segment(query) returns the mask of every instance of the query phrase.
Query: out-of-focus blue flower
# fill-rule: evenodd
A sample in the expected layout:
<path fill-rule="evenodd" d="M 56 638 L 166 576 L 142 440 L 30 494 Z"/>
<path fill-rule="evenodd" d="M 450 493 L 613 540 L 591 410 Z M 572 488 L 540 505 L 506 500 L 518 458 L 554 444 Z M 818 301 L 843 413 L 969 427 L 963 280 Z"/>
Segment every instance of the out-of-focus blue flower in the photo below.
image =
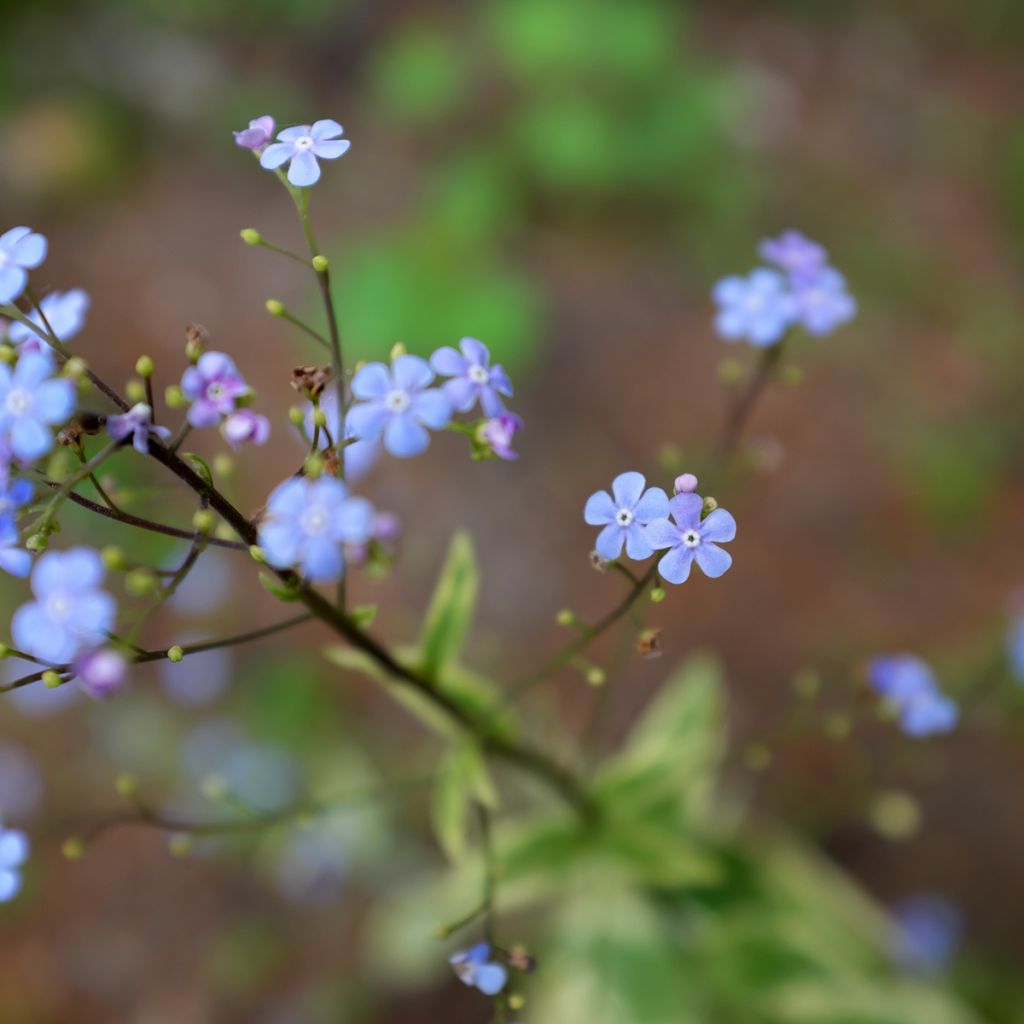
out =
<path fill-rule="evenodd" d="M 797 304 L 784 276 L 773 270 L 759 268 L 751 272 L 747 277 L 729 276 L 719 281 L 714 287 L 713 298 L 719 309 L 714 324 L 720 336 L 727 341 L 745 340 L 758 347 L 766 347 L 777 343 L 793 323 L 797 313 Z"/>
<path fill-rule="evenodd" d="M 290 832 L 276 864 L 274 874 L 278 885 L 287 897 L 298 903 L 315 905 L 336 897 L 343 886 L 349 873 L 353 846 L 357 833 L 351 814 L 334 813 Z"/>
<path fill-rule="evenodd" d="M 514 460 L 518 458 L 518 454 L 512 447 L 512 442 L 516 433 L 523 427 L 523 421 L 517 414 L 505 412 L 482 423 L 478 429 L 478 439 L 489 445 L 494 454 L 504 460 Z"/>
<path fill-rule="evenodd" d="M 591 495 L 585 504 L 584 519 L 590 526 L 603 526 L 594 548 L 601 557 L 610 560 L 617 558 L 625 545 L 626 553 L 631 559 L 640 560 L 648 558 L 654 552 L 644 530 L 645 525 L 669 514 L 669 499 L 661 488 L 653 487 L 646 489 L 646 478 L 638 472 L 630 471 L 618 475 L 612 482 L 612 494 L 602 490 Z"/>
<path fill-rule="evenodd" d="M 20 534 L 12 519 L 5 516 L 0 516 L 0 569 L 15 577 L 24 578 L 31 571 L 31 556 L 29 552 L 20 546 Z"/>
<path fill-rule="evenodd" d="M 672 497 L 669 502 L 671 520 L 667 518 L 658 519 L 648 525 L 645 531 L 650 546 L 655 549 L 670 549 L 658 562 L 658 572 L 665 581 L 679 585 L 688 579 L 694 560 L 707 577 L 716 578 L 724 574 L 732 564 L 732 557 L 717 545 L 733 540 L 737 534 L 735 518 L 723 508 L 716 508 L 702 521 L 703 499 L 695 493 L 683 492 Z"/>
<path fill-rule="evenodd" d="M 438 430 L 448 423 L 452 412 L 450 400 L 442 391 L 428 388 L 434 377 L 434 372 L 426 361 L 417 356 L 402 354 L 394 359 L 390 368 L 379 362 L 366 364 L 356 374 L 352 383 L 352 393 L 358 401 L 349 410 L 346 423 L 355 437 L 368 442 L 383 437 L 384 448 L 397 457 L 410 457 L 422 453 L 429 444 L 428 428 Z"/>
<path fill-rule="evenodd" d="M 116 609 L 114 599 L 101 588 L 105 572 L 101 556 L 94 549 L 79 547 L 63 552 L 47 552 L 39 558 L 32 573 L 31 585 L 36 601 L 23 605 L 15 612 L 11 626 L 15 645 L 44 662 L 55 664 L 70 663 L 83 648 L 101 645 L 113 627 Z"/>
<path fill-rule="evenodd" d="M 109 417 L 107 423 L 108 432 L 114 440 L 124 441 L 131 437 L 134 448 L 142 454 L 149 454 L 149 434 L 155 434 L 162 440 L 170 439 L 171 431 L 167 428 L 152 425 L 152 409 L 147 403 L 141 402 L 133 406 L 127 413 Z"/>
<path fill-rule="evenodd" d="M 187 416 L 188 421 L 193 427 L 202 428 L 216 425 L 223 418 L 234 412 L 240 399 L 248 396 L 251 391 L 230 357 L 223 352 L 211 351 L 200 356 L 196 364 L 185 369 L 181 381 L 182 392 L 191 403 Z"/>
<path fill-rule="evenodd" d="M 6 437 L 13 455 L 24 462 L 32 462 L 50 450 L 54 444 L 52 427 L 67 420 L 75 406 L 75 388 L 70 380 L 52 377 L 53 365 L 49 358 L 41 354 L 29 352 L 20 357 L 13 371 L 6 365 L 0 363 L 0 434 Z"/>
<path fill-rule="evenodd" d="M 20 868 L 28 856 L 30 848 L 29 842 L 25 834 L 19 830 L 4 828 L 0 823 L 0 902 L 7 902 L 14 898 L 20 890 L 22 881 Z"/>
<path fill-rule="evenodd" d="M 513 391 L 511 381 L 502 366 L 498 364 L 491 366 L 489 349 L 476 338 L 465 337 L 460 342 L 461 354 L 450 346 L 441 347 L 430 357 L 430 364 L 439 375 L 450 378 L 442 387 L 455 411 L 466 413 L 479 401 L 483 414 L 489 418 L 497 417 L 506 410 L 501 396 L 511 397 Z"/>
<path fill-rule="evenodd" d="M 32 814 L 37 808 L 43 796 L 44 786 L 42 774 L 32 759 L 21 748 L 7 744 L 0 744 L 0 818 L 15 819 L 22 819 Z"/>
<path fill-rule="evenodd" d="M 380 454 L 381 446 L 379 439 L 369 440 L 356 440 L 351 424 L 346 418 L 344 440 L 349 442 L 342 450 L 346 482 L 354 483 L 363 478 L 376 462 Z M 337 445 L 339 438 L 338 396 L 336 390 L 331 389 L 324 392 L 319 399 L 319 407 L 326 416 L 326 426 L 331 440 Z M 307 442 L 312 439 L 315 433 L 314 415 L 315 409 L 312 402 L 307 402 L 303 408 L 304 416 L 303 425 Z M 327 436 L 321 431 L 319 446 L 321 450 L 331 447 Z"/>
<path fill-rule="evenodd" d="M 1007 652 L 1012 676 L 1019 683 L 1024 683 L 1024 615 L 1020 615 L 1012 622 L 1007 635 Z"/>
<path fill-rule="evenodd" d="M 12 302 L 22 294 L 28 282 L 28 271 L 41 265 L 47 255 L 47 239 L 42 235 L 34 232 L 28 227 L 20 226 L 9 230 L 0 236 L 0 304 L 7 304 Z"/>
<path fill-rule="evenodd" d="M 25 478 L 19 478 L 12 480 L 5 480 L 0 487 L 0 520 L 5 519 L 16 521 L 20 509 L 30 502 L 34 494 L 35 489 L 33 483 Z"/>
<path fill-rule="evenodd" d="M 228 415 L 221 425 L 221 434 L 235 450 L 242 444 L 247 442 L 259 446 L 265 445 L 270 435 L 270 423 L 267 417 L 257 413 L 247 408 L 242 408 Z"/>
<path fill-rule="evenodd" d="M 280 568 L 296 567 L 311 582 L 325 582 L 339 579 L 344 571 L 343 544 L 364 544 L 372 532 L 373 507 L 366 499 L 350 496 L 346 486 L 335 478 L 326 476 L 314 481 L 299 477 L 290 479 L 277 487 L 268 499 L 266 516 L 260 528 L 259 543 L 271 565 Z"/>
<path fill-rule="evenodd" d="M 127 664 L 123 656 L 107 647 L 88 651 L 76 658 L 73 668 L 80 688 L 95 700 L 110 700 L 123 688 L 126 677 Z"/>
<path fill-rule="evenodd" d="M 39 304 L 46 321 L 53 333 L 60 342 L 66 342 L 80 332 L 84 325 L 90 302 L 88 294 L 83 289 L 74 289 L 66 292 L 51 292 L 41 299 Z M 38 330 L 34 330 L 22 322 L 13 322 L 8 329 L 7 337 L 12 344 L 20 346 L 22 351 L 35 350 L 49 353 L 50 347 L 42 340 L 45 330 L 39 311 L 34 308 L 25 315 Z"/>
<path fill-rule="evenodd" d="M 949 965 L 960 943 L 962 932 L 962 921 L 959 911 L 951 902 L 940 896 L 925 893 L 907 900 L 895 910 L 892 943 L 893 956 L 897 963 L 906 970 L 918 973 L 931 974 L 939 973 Z"/>
<path fill-rule="evenodd" d="M 275 170 L 290 161 L 287 178 L 294 187 L 309 187 L 318 181 L 321 173 L 317 159 L 335 159 L 340 157 L 350 148 L 351 142 L 339 138 L 343 133 L 343 127 L 335 120 L 325 119 L 310 125 L 289 127 L 278 133 L 276 142 L 268 146 L 261 155 L 260 162 L 265 169 Z"/>
<path fill-rule="evenodd" d="M 244 148 L 260 152 L 267 146 L 273 136 L 275 128 L 274 118 L 269 115 L 264 115 L 250 121 L 247 128 L 233 133 L 237 145 Z"/>
<path fill-rule="evenodd" d="M 487 942 L 481 942 L 466 950 L 456 952 L 448 959 L 458 979 L 468 986 L 476 988 L 487 996 L 497 995 L 505 986 L 508 977 L 506 968 L 501 964 L 491 960 L 491 947 Z"/>
<path fill-rule="evenodd" d="M 762 258 L 798 278 L 812 276 L 827 265 L 827 253 L 823 246 L 810 240 L 800 232 L 793 230 L 784 231 L 778 238 L 764 240 L 760 243 L 759 252 Z"/>
<path fill-rule="evenodd" d="M 912 737 L 921 738 L 950 732 L 956 725 L 959 713 L 956 703 L 942 694 L 930 666 L 919 657 L 908 654 L 878 656 L 869 662 L 868 675 L 872 688 L 893 706 L 898 715 L 901 728 Z"/>
<path fill-rule="evenodd" d="M 819 336 L 830 333 L 838 327 L 852 319 L 857 309 L 856 302 L 848 292 L 844 276 L 833 268 L 826 267 L 809 277 L 794 282 L 793 296 L 796 304 L 796 320 L 810 333 Z"/>

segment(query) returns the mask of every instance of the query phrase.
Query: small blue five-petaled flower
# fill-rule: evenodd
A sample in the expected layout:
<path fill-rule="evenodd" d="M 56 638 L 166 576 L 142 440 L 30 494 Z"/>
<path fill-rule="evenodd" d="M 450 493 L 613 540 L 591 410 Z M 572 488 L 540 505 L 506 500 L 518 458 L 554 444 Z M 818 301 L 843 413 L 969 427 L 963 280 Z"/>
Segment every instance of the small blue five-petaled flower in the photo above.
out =
<path fill-rule="evenodd" d="M 723 278 L 714 286 L 713 297 L 719 309 L 715 322 L 718 333 L 727 341 L 746 340 L 758 347 L 768 347 L 778 342 L 793 323 L 797 313 L 797 303 L 782 274 L 766 268 L 757 268 L 746 277 L 733 275 Z"/>
<path fill-rule="evenodd" d="M 101 645 L 114 627 L 116 608 L 113 598 L 100 588 L 106 572 L 100 555 L 94 549 L 80 547 L 61 552 L 48 552 L 39 558 L 32 573 L 31 586 L 36 600 L 23 605 L 15 612 L 11 625 L 15 645 L 44 662 L 55 664 L 70 663 L 81 649 Z"/>
<path fill-rule="evenodd" d="M 47 333 L 47 326 L 58 341 L 66 342 L 80 332 L 84 325 L 90 302 L 88 294 L 83 289 L 73 289 L 66 292 L 50 292 L 40 300 L 38 310 L 34 308 L 24 315 L 33 327 L 21 322 L 14 322 L 9 325 L 6 339 L 23 353 L 33 350 L 49 353 L 50 349 L 44 338 Z"/>
<path fill-rule="evenodd" d="M 595 550 L 603 559 L 612 560 L 619 556 L 624 546 L 628 557 L 635 560 L 642 560 L 651 556 L 653 549 L 644 530 L 645 525 L 669 514 L 669 500 L 663 489 L 656 487 L 646 488 L 645 478 L 640 472 L 630 471 L 619 475 L 613 480 L 611 496 L 607 491 L 599 491 L 590 496 L 585 505 L 584 518 L 589 525 L 603 527 L 596 541 Z"/>
<path fill-rule="evenodd" d="M 28 281 L 28 271 L 41 265 L 47 255 L 47 240 L 43 235 L 34 232 L 28 227 L 21 226 L 10 229 L 0 236 L 0 304 L 8 304 L 18 298 L 24 290 Z"/>
<path fill-rule="evenodd" d="M 28 352 L 20 357 L 13 371 L 6 364 L 0 364 L 0 436 L 7 437 L 12 455 L 25 462 L 32 462 L 50 450 L 53 444 L 52 427 L 67 420 L 75 406 L 75 387 L 69 379 L 52 378 L 53 364 L 49 356 L 36 352 Z"/>
<path fill-rule="evenodd" d="M 0 822 L 0 903 L 9 901 L 15 897 L 20 890 L 22 882 L 21 868 L 29 853 L 29 841 L 21 830 L 5 828 Z"/>
<path fill-rule="evenodd" d="M 287 177 L 290 184 L 296 187 L 308 187 L 317 182 L 321 173 L 317 159 L 337 159 L 350 149 L 351 141 L 338 138 L 343 134 L 343 127 L 335 120 L 323 119 L 309 125 L 288 127 L 277 134 L 277 141 L 267 146 L 260 158 L 260 165 L 266 169 L 274 170 L 289 162 Z"/>
<path fill-rule="evenodd" d="M 688 579 L 694 560 L 707 577 L 716 578 L 722 576 L 732 564 L 732 557 L 719 544 L 733 540 L 736 535 L 736 523 L 734 517 L 724 509 L 716 508 L 702 521 L 703 499 L 695 493 L 686 492 L 675 495 L 669 502 L 671 518 L 658 519 L 648 525 L 645 532 L 651 547 L 655 549 L 670 549 L 658 562 L 658 571 L 662 579 L 673 584 L 681 584 Z"/>
<path fill-rule="evenodd" d="M 919 738 L 948 733 L 955 727 L 960 713 L 955 702 L 941 693 L 932 668 L 922 659 L 910 653 L 875 657 L 868 666 L 869 679 L 874 690 L 892 705 L 897 713 L 901 727 L 908 736 Z"/>
<path fill-rule="evenodd" d="M 501 964 L 491 960 L 491 946 L 485 942 L 480 942 L 466 950 L 458 951 L 448 959 L 458 979 L 468 986 L 476 988 L 487 996 L 497 995 L 505 986 L 508 976 L 506 968 Z"/>
<path fill-rule="evenodd" d="M 476 338 L 466 337 L 460 341 L 461 354 L 450 346 L 444 346 L 434 352 L 430 359 L 430 364 L 439 375 L 450 378 L 442 387 L 454 409 L 460 412 L 468 412 L 478 400 L 485 417 L 496 418 L 506 410 L 501 396 L 511 397 L 513 393 L 511 381 L 506 372 L 500 364 L 491 365 L 489 349 Z"/>
<path fill-rule="evenodd" d="M 449 422 L 452 412 L 450 400 L 441 390 L 428 388 L 434 378 L 434 372 L 426 361 L 416 355 L 402 354 L 393 359 L 390 369 L 381 362 L 368 363 L 355 374 L 352 383 L 352 394 L 358 400 L 350 409 L 346 418 L 346 427 L 360 440 L 371 441 L 383 436 L 384 447 L 395 457 L 410 457 L 422 453 L 429 444 L 428 428 L 438 431 Z"/>
<path fill-rule="evenodd" d="M 268 498 L 266 516 L 260 528 L 258 540 L 269 564 L 278 568 L 296 567 L 310 582 L 337 581 L 345 571 L 343 545 L 362 545 L 371 538 L 373 527 L 373 506 L 365 499 L 351 496 L 343 483 L 335 478 L 326 476 L 316 480 L 299 477 L 292 478 L 279 485 Z"/>

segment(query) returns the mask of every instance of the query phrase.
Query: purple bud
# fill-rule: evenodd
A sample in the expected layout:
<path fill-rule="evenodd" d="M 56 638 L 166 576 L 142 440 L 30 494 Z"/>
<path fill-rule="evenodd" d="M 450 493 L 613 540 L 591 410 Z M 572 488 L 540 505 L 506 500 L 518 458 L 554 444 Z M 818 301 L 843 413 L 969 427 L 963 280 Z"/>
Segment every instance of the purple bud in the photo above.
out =
<path fill-rule="evenodd" d="M 695 492 L 698 486 L 698 478 L 693 474 L 688 472 L 677 476 L 674 482 L 674 493 L 678 494 Z"/>
<path fill-rule="evenodd" d="M 391 512 L 377 512 L 374 516 L 372 530 L 373 539 L 384 544 L 394 543 L 399 539 L 401 532 L 400 520 Z"/>
<path fill-rule="evenodd" d="M 486 421 L 479 429 L 479 438 L 490 445 L 495 455 L 506 460 L 514 460 L 519 456 L 511 447 L 514 436 L 523 426 L 523 420 L 515 414 L 507 412 Z"/>
<path fill-rule="evenodd" d="M 273 137 L 275 129 L 275 121 L 271 116 L 265 115 L 251 121 L 247 129 L 233 133 L 238 146 L 259 152 L 264 149 Z"/>
<path fill-rule="evenodd" d="M 75 670 L 80 687 L 91 697 L 98 700 L 109 700 L 119 692 L 125 680 L 126 666 L 125 659 L 115 651 L 108 649 L 97 649 L 85 653 L 75 662 Z"/>
<path fill-rule="evenodd" d="M 258 446 L 265 444 L 269 437 L 270 431 L 270 424 L 268 418 L 256 413 L 247 408 L 243 408 L 232 413 L 224 421 L 221 427 L 221 431 L 224 437 L 232 447 L 236 448 L 244 442 L 250 442 Z"/>

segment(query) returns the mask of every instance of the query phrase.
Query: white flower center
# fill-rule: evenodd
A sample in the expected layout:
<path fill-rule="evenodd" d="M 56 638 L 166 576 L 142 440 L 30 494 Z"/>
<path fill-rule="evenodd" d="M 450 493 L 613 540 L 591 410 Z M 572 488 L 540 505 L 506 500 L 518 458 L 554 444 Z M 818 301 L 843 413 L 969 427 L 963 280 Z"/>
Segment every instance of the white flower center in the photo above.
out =
<path fill-rule="evenodd" d="M 221 399 L 225 394 L 225 390 L 222 384 L 218 382 L 212 382 L 207 389 L 207 397 L 212 400 L 217 401 Z"/>
<path fill-rule="evenodd" d="M 388 393 L 385 399 L 385 405 L 388 410 L 393 413 L 401 413 L 407 411 L 411 404 L 411 399 L 407 392 L 397 389 Z"/>
<path fill-rule="evenodd" d="M 682 537 L 682 543 L 689 548 L 694 548 L 700 545 L 701 541 L 700 535 L 695 529 L 690 529 L 683 532 Z"/>
<path fill-rule="evenodd" d="M 316 505 L 309 508 L 304 512 L 302 519 L 302 528 L 304 533 L 311 535 L 318 535 L 324 533 L 328 527 L 329 523 L 329 517 L 326 510 L 323 506 Z"/>
<path fill-rule="evenodd" d="M 618 525 L 623 527 L 627 527 L 634 521 L 634 514 L 632 510 L 628 508 L 620 508 L 616 514 L 615 520 Z"/>
<path fill-rule="evenodd" d="M 296 150 L 303 151 L 310 149 L 314 145 L 314 141 L 312 137 L 308 135 L 302 136 L 295 140 L 294 145 Z"/>
<path fill-rule="evenodd" d="M 24 415 L 32 408 L 33 402 L 33 396 L 28 390 L 21 388 L 12 388 L 7 395 L 5 403 L 5 407 L 8 412 L 15 416 L 20 416 Z"/>
<path fill-rule="evenodd" d="M 747 311 L 752 314 L 759 312 L 765 307 L 765 297 L 759 293 L 748 293 L 744 300 L 744 305 Z"/>
<path fill-rule="evenodd" d="M 4 268 L 9 264 L 10 260 L 8 254 L 4 251 L 0 249 L 0 269 Z"/>
<path fill-rule="evenodd" d="M 489 370 L 483 366 L 474 364 L 469 367 L 467 371 L 468 378 L 475 384 L 482 385 L 488 383 L 490 375 Z"/>
<path fill-rule="evenodd" d="M 58 591 L 53 593 L 47 598 L 45 606 L 49 617 L 53 620 L 59 622 L 65 622 L 70 616 L 72 608 L 72 603 L 67 593 L 62 591 Z"/>

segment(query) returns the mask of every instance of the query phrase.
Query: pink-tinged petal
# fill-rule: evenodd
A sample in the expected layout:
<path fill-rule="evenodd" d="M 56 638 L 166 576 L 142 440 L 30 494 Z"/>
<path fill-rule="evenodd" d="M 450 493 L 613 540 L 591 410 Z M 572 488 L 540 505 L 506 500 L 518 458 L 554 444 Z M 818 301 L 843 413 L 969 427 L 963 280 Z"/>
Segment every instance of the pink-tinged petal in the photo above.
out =
<path fill-rule="evenodd" d="M 466 368 L 466 361 L 452 346 L 443 346 L 435 351 L 430 358 L 430 364 L 439 375 L 446 376 L 457 376 L 463 374 Z"/>
<path fill-rule="evenodd" d="M 231 357 L 225 353 L 217 351 L 210 351 L 204 353 L 200 356 L 196 365 L 201 376 L 207 381 L 229 377 L 239 377 L 237 368 Z"/>
<path fill-rule="evenodd" d="M 13 249 L 12 256 L 15 262 L 26 269 L 32 269 L 37 267 L 45 260 L 47 252 L 47 240 L 43 235 L 36 233 L 29 233 L 17 241 Z"/>
<path fill-rule="evenodd" d="M 352 393 L 356 398 L 365 400 L 376 399 L 383 399 L 393 388 L 391 377 L 386 366 L 378 361 L 367 364 L 358 370 L 352 381 Z"/>
<path fill-rule="evenodd" d="M 695 549 L 681 545 L 669 551 L 658 563 L 658 571 L 661 578 L 667 582 L 678 585 L 683 583 L 688 579 L 693 561 Z"/>
<path fill-rule="evenodd" d="M 637 521 L 643 525 L 655 520 L 667 517 L 669 513 L 669 498 L 661 488 L 652 487 L 645 492 L 633 510 Z"/>
<path fill-rule="evenodd" d="M 393 455 L 400 458 L 411 457 L 419 454 L 426 449 L 429 444 L 429 433 L 410 414 L 393 415 L 386 428 L 384 436 L 384 446 Z"/>
<path fill-rule="evenodd" d="M 448 396 L 442 391 L 438 389 L 429 389 L 413 396 L 411 406 L 412 413 L 420 422 L 431 429 L 438 430 L 445 426 L 451 418 L 452 412 L 452 404 Z"/>
<path fill-rule="evenodd" d="M 620 555 L 626 535 L 626 530 L 617 524 L 613 523 L 604 527 L 600 532 L 595 543 L 595 550 L 603 558 L 611 561 Z"/>
<path fill-rule="evenodd" d="M 280 142 L 269 145 L 260 156 L 260 164 L 264 169 L 275 170 L 291 159 L 295 152 L 294 145 Z"/>
<path fill-rule="evenodd" d="M 312 126 L 308 125 L 297 125 L 284 128 L 279 132 L 277 137 L 280 142 L 285 143 L 293 143 L 299 139 L 311 136 L 312 130 Z"/>
<path fill-rule="evenodd" d="M 695 556 L 698 564 L 706 576 L 713 578 L 718 578 L 728 570 L 732 563 L 732 558 L 728 552 L 714 544 L 701 543 L 695 550 Z"/>
<path fill-rule="evenodd" d="M 316 142 L 312 148 L 314 155 L 321 159 L 337 159 L 346 153 L 352 144 L 349 140 L 339 140 L 335 141 L 328 141 Z"/>
<path fill-rule="evenodd" d="M 647 539 L 643 527 L 635 520 L 626 531 L 626 553 L 630 559 L 641 561 L 650 557 L 653 551 Z"/>
<path fill-rule="evenodd" d="M 469 337 L 464 337 L 460 342 L 460 347 L 468 362 L 486 367 L 490 365 L 490 355 L 488 349 L 482 342 L 475 338 Z"/>
<path fill-rule="evenodd" d="M 602 490 L 591 495 L 587 500 L 584 511 L 584 519 L 586 523 L 593 526 L 610 524 L 614 521 L 617 509 L 608 492 Z"/>
<path fill-rule="evenodd" d="M 186 417 L 190 425 L 198 429 L 214 426 L 220 421 L 220 411 L 216 404 L 200 398 L 189 409 Z"/>
<path fill-rule="evenodd" d="M 632 509 L 639 501 L 646 483 L 645 477 L 639 472 L 632 471 L 619 474 L 612 482 L 612 492 L 614 499 L 618 506 Z"/>
<path fill-rule="evenodd" d="M 676 495 L 671 498 L 669 503 L 671 515 L 682 530 L 695 529 L 699 526 L 701 513 L 703 509 L 703 499 L 695 493 L 688 492 Z"/>
<path fill-rule="evenodd" d="M 644 529 L 646 537 L 650 545 L 655 549 L 671 548 L 679 544 L 681 535 L 678 527 L 665 517 L 648 523 Z"/>
<path fill-rule="evenodd" d="M 701 522 L 700 531 L 703 540 L 714 542 L 728 542 L 735 538 L 737 529 L 734 517 L 728 512 L 721 508 L 716 508 Z"/>
<path fill-rule="evenodd" d="M 353 405 L 346 418 L 347 429 L 351 431 L 352 436 L 364 441 L 373 441 L 377 439 L 387 424 L 391 414 L 381 402 L 371 401 Z"/>
<path fill-rule="evenodd" d="M 320 142 L 326 140 L 334 139 L 343 134 L 343 128 L 337 121 L 330 119 L 322 119 L 315 122 L 308 130 L 308 134 L 316 141 Z"/>
<path fill-rule="evenodd" d="M 429 364 L 423 358 L 413 355 L 405 354 L 397 357 L 392 363 L 391 372 L 395 387 L 407 391 L 414 391 L 424 388 L 430 384 L 434 377 L 434 373 Z"/>
<path fill-rule="evenodd" d="M 297 152 L 292 159 L 287 174 L 288 181 L 295 187 L 308 187 L 314 184 L 319 180 L 321 172 L 315 156 L 309 150 Z"/>

